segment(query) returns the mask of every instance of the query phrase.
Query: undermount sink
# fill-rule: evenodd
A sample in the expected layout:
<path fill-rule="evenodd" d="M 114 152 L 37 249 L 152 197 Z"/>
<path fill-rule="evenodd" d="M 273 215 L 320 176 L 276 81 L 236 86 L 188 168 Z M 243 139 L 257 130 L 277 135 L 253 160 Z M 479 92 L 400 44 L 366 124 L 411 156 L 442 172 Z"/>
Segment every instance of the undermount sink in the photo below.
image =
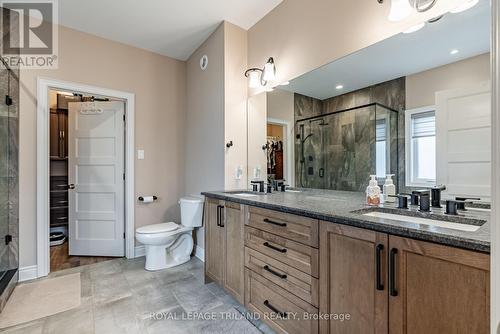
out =
<path fill-rule="evenodd" d="M 254 197 L 258 196 L 257 194 L 249 193 L 241 192 L 243 193 L 232 193 L 232 195 L 244 197 Z"/>
<path fill-rule="evenodd" d="M 438 227 L 451 229 L 469 232 L 474 232 L 478 230 L 482 225 L 463 223 L 453 222 L 441 220 L 426 218 L 412 216 L 406 215 L 383 212 L 377 211 L 373 211 L 362 214 L 366 216 L 393 220 L 418 224 Z"/>

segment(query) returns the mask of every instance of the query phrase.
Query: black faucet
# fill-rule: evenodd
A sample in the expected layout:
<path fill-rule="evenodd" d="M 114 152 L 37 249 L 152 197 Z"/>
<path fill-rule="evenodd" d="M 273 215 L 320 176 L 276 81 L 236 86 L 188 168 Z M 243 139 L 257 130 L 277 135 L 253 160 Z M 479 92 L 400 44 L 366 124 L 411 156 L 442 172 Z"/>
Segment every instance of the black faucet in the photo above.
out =
<path fill-rule="evenodd" d="M 410 193 L 411 205 L 419 205 L 419 201 L 420 191 L 412 191 L 411 195 Z"/>
<path fill-rule="evenodd" d="M 419 207 L 420 211 L 425 212 L 429 212 L 430 210 L 430 191 L 428 190 L 420 190 L 418 191 L 413 191 L 412 194 L 412 204 L 415 205 L 414 202 L 415 197 L 418 204 L 419 201 Z"/>
<path fill-rule="evenodd" d="M 472 202 L 469 201 L 475 200 L 477 201 L 481 200 L 480 198 L 468 197 L 456 197 L 455 199 L 457 203 L 457 209 L 459 210 L 466 211 L 466 209 L 465 204 L 467 203 L 471 204 Z"/>
<path fill-rule="evenodd" d="M 401 209 L 408 209 L 408 194 L 399 194 L 397 195 L 389 195 L 390 197 L 394 197 L 398 198 L 398 208 Z"/>
<path fill-rule="evenodd" d="M 439 208 L 441 208 L 441 195 L 442 191 L 446 190 L 446 186 L 442 185 L 441 186 L 437 186 L 430 189 L 431 193 L 431 203 L 432 207 Z"/>
<path fill-rule="evenodd" d="M 273 187 L 275 191 L 279 191 L 280 188 L 280 186 L 281 188 L 285 181 L 284 179 L 276 179 L 272 181 Z"/>
<path fill-rule="evenodd" d="M 253 190 L 253 191 L 257 191 L 257 186 L 259 186 L 259 192 L 263 193 L 265 192 L 264 185 L 265 185 L 264 181 L 251 181 L 252 186 Z"/>
<path fill-rule="evenodd" d="M 446 209 L 445 213 L 449 215 L 456 215 L 458 214 L 457 210 L 458 202 L 455 200 L 446 200 Z"/>

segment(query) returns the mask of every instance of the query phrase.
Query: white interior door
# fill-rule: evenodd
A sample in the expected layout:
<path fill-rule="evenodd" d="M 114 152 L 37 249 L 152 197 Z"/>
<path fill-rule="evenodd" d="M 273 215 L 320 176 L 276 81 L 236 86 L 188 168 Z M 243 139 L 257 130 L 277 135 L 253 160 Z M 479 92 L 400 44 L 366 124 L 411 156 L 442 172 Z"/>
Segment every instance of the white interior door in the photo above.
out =
<path fill-rule="evenodd" d="M 124 102 L 78 102 L 69 104 L 69 184 L 74 185 L 74 189 L 69 189 L 69 255 L 110 256 L 124 256 L 125 249 L 124 226 Z"/>
<path fill-rule="evenodd" d="M 466 89 L 450 90 L 436 93 L 436 144 L 437 184 L 443 184 L 447 186 L 446 196 L 452 198 L 458 196 L 479 197 L 483 201 L 491 201 L 491 91 L 489 82 L 485 82 Z"/>

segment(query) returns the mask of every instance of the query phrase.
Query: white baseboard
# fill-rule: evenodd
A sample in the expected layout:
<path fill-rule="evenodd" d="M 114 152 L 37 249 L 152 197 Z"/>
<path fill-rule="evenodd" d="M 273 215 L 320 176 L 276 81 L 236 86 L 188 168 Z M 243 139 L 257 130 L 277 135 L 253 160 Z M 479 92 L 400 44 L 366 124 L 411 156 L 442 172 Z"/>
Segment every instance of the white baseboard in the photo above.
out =
<path fill-rule="evenodd" d="M 145 246 L 143 245 L 138 245 L 140 246 L 135 246 L 134 253 L 134 258 L 142 257 L 145 256 Z"/>
<path fill-rule="evenodd" d="M 204 253 L 204 249 L 200 247 L 197 245 L 195 245 L 195 253 L 194 255 L 203 262 L 204 262 L 205 258 Z"/>
<path fill-rule="evenodd" d="M 19 282 L 27 281 L 29 280 L 36 279 L 37 277 L 38 272 L 37 265 L 31 265 L 33 266 L 22 267 L 24 268 L 19 268 Z"/>

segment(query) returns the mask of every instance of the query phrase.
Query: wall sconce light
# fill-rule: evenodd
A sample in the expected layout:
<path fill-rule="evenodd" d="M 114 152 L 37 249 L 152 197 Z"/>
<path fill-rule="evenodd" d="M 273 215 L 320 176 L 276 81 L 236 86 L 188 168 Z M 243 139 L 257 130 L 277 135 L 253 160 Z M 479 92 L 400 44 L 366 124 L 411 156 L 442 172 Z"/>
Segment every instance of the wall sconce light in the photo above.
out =
<path fill-rule="evenodd" d="M 263 69 L 257 68 L 251 68 L 245 71 L 245 77 L 249 78 L 249 88 L 256 88 L 260 86 L 265 86 L 270 81 L 274 81 L 276 73 L 276 68 L 274 62 L 274 60 L 271 56 L 266 63 Z"/>

